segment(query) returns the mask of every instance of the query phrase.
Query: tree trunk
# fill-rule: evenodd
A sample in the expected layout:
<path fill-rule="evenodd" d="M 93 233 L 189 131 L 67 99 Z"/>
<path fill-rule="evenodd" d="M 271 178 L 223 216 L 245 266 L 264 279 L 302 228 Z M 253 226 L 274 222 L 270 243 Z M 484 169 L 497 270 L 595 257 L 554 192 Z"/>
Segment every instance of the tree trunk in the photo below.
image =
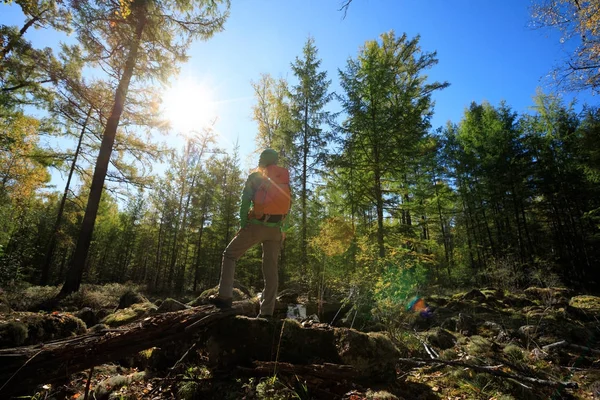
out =
<path fill-rule="evenodd" d="M 63 286 L 58 297 L 63 297 L 79 290 L 90 245 L 100 201 L 120 118 L 123 111 L 129 86 L 137 59 L 143 31 L 146 25 L 146 9 L 142 9 L 136 25 L 136 31 L 129 52 L 123 73 L 116 91 L 113 108 L 104 131 L 93 177 L 86 209 L 74 255 Z"/>
<path fill-rule="evenodd" d="M 202 306 L 187 310 L 162 314 L 118 329 L 111 329 L 47 343 L 31 346 L 0 350 L 0 398 L 8 398 L 9 394 L 43 383 L 47 383 L 66 378 L 71 374 L 88 369 L 94 366 L 117 360 L 140 351 L 169 342 L 187 338 L 213 322 L 237 315 L 255 316 L 257 311 L 257 305 L 250 301 L 236 302 L 230 310 L 219 310 L 212 306 Z"/>
<path fill-rule="evenodd" d="M 302 167 L 302 189 L 301 198 L 302 216 L 301 239 L 301 259 L 302 271 L 306 271 L 308 261 L 307 248 L 308 244 L 307 231 L 307 182 L 309 145 L 308 106 L 308 102 L 305 103 L 304 118 L 303 146 L 302 150 L 303 154 Z"/>
<path fill-rule="evenodd" d="M 50 236 L 50 240 L 41 274 L 40 285 L 44 286 L 48 284 L 49 272 L 55 248 L 56 240 L 56 236 L 58 232 L 62 218 L 72 176 L 75 169 L 80 149 L 87 125 L 93 109 L 90 107 L 83 124 L 74 156 L 70 169 L 68 177 L 60 204 L 56 219 Z"/>

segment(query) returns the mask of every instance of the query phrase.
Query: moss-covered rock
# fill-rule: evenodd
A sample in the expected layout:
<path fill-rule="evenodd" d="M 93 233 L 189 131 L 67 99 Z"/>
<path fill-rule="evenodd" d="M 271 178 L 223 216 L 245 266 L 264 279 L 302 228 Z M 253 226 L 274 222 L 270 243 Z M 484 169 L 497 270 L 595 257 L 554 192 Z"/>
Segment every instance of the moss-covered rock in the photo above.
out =
<path fill-rule="evenodd" d="M 336 345 L 339 356 L 344 364 L 351 365 L 364 375 L 374 382 L 392 381 L 395 377 L 395 368 L 398 358 L 408 355 L 406 349 L 400 349 L 393 344 L 387 336 L 379 333 L 373 333 L 365 334 L 352 329 L 340 328 L 335 329 Z"/>
<path fill-rule="evenodd" d="M 464 313 L 459 313 L 458 316 L 456 326 L 456 331 L 466 336 L 475 334 L 477 332 L 477 328 L 474 317 L 468 314 Z"/>
<path fill-rule="evenodd" d="M 523 295 L 506 295 L 502 301 L 503 302 L 505 306 L 510 307 L 518 307 L 516 308 L 535 305 L 535 303 L 534 302 Z"/>
<path fill-rule="evenodd" d="M 31 345 L 72 336 L 85 333 L 87 330 L 85 323 L 71 314 L 55 312 L 51 314 L 21 312 L 12 314 L 11 315 L 14 319 L 0 325 L 0 342 L 2 347 L 11 347 L 25 345 Z"/>
<path fill-rule="evenodd" d="M 472 290 L 466 293 L 462 296 L 462 300 L 472 300 L 476 301 L 483 302 L 486 300 L 486 296 L 480 291 L 476 289 L 472 289 Z"/>
<path fill-rule="evenodd" d="M 568 305 L 566 309 L 568 313 L 579 319 L 586 321 L 592 321 L 600 318 L 600 297 L 588 295 L 579 295 L 571 298 Z"/>
<path fill-rule="evenodd" d="M 192 307 L 196 307 L 202 305 L 208 304 L 208 297 L 211 295 L 218 295 L 218 287 L 214 287 L 209 289 L 208 289 L 201 293 L 198 297 L 187 304 Z M 240 301 L 249 299 L 249 296 L 239 289 L 234 287 L 233 294 L 233 301 Z"/>
<path fill-rule="evenodd" d="M 568 297 L 570 297 L 571 293 L 570 289 L 560 288 L 553 288 L 555 287 L 548 288 L 530 287 L 524 290 L 525 296 L 531 300 L 539 302 L 545 305 L 553 305 L 560 306 L 565 305 L 569 302 Z"/>
<path fill-rule="evenodd" d="M 144 380 L 145 376 L 145 372 L 137 372 L 132 374 L 124 376 L 125 375 L 119 375 L 113 376 L 102 381 L 96 386 L 92 392 L 91 398 L 100 399 L 111 399 L 110 395 L 114 392 L 125 386 L 131 385 L 134 382 L 140 381 Z M 115 396 L 114 399 L 121 398 L 120 396 Z"/>
<path fill-rule="evenodd" d="M 0 290 L 0 313 L 9 313 L 13 311 L 5 294 Z"/>
<path fill-rule="evenodd" d="M 284 304 L 297 304 L 298 302 L 299 294 L 296 290 L 292 289 L 285 289 L 278 294 L 277 299 L 280 302 Z"/>
<path fill-rule="evenodd" d="M 15 347 L 20 346 L 24 344 L 28 336 L 28 330 L 26 325 L 19 321 L 12 321 L 0 324 L 0 347 L 4 348 L 9 347 Z"/>
<path fill-rule="evenodd" d="M 92 308 L 86 307 L 75 313 L 75 316 L 80 319 L 85 323 L 87 327 L 91 327 L 97 324 L 98 324 L 99 320 L 95 312 L 91 309 Z"/>
<path fill-rule="evenodd" d="M 143 295 L 139 293 L 132 290 L 127 290 L 124 294 L 120 296 L 118 305 L 116 310 L 124 309 L 130 307 L 135 304 L 143 303 L 147 303 L 148 301 Z"/>
<path fill-rule="evenodd" d="M 160 305 L 156 311 L 157 313 L 161 313 L 177 311 L 184 310 L 190 308 L 190 307 L 171 298 L 166 298 Z"/>
<path fill-rule="evenodd" d="M 134 304 L 130 307 L 124 309 L 120 309 L 104 318 L 101 322 L 111 327 L 115 327 L 127 324 L 133 322 L 137 320 L 145 317 L 149 315 L 157 310 L 156 306 L 152 303 L 147 301 L 147 302 L 136 304 Z"/>
<path fill-rule="evenodd" d="M 456 337 L 446 330 L 438 327 L 428 331 L 426 337 L 430 344 L 438 348 L 443 350 L 448 349 L 453 347 L 456 342 Z"/>

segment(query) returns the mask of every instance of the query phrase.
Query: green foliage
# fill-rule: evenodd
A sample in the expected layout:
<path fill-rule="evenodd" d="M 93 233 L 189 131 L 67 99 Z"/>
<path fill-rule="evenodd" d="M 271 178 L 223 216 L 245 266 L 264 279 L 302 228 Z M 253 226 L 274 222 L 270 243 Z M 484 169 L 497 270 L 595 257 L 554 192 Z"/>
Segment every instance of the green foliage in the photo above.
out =
<path fill-rule="evenodd" d="M 267 378 L 264 378 L 257 384 L 256 389 L 256 393 L 257 399 L 264 400 L 285 400 L 300 399 L 300 396 L 296 392 L 291 389 L 275 376 Z"/>

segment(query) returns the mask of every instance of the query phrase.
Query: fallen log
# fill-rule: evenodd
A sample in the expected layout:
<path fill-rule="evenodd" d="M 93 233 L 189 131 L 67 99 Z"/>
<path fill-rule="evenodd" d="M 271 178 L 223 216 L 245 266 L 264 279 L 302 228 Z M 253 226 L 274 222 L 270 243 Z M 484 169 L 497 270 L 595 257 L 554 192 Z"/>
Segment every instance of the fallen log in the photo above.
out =
<path fill-rule="evenodd" d="M 504 378 L 512 379 L 519 382 L 524 382 L 535 385 L 555 388 L 574 389 L 578 389 L 578 384 L 575 382 L 562 382 L 537 378 L 521 375 L 508 373 L 501 370 L 502 365 L 496 366 L 479 366 L 458 361 L 448 361 L 437 359 L 432 360 L 426 359 L 404 358 L 399 358 L 400 363 L 412 366 L 421 366 L 435 364 L 441 364 L 466 368 L 479 372 L 485 373 Z"/>
<path fill-rule="evenodd" d="M 63 379 L 76 372 L 86 370 L 94 366 L 121 359 L 151 347 L 158 347 L 164 343 L 189 337 L 208 325 L 235 315 L 255 316 L 257 311 L 257 304 L 251 301 L 235 302 L 232 308 L 225 310 L 219 310 L 210 305 L 197 307 L 192 309 L 156 315 L 117 329 L 110 329 L 66 339 L 54 341 L 37 345 L 14 348 L 0 349 L 0 398 L 4 398 L 9 394 L 33 388 L 37 384 L 50 383 L 59 379 Z"/>

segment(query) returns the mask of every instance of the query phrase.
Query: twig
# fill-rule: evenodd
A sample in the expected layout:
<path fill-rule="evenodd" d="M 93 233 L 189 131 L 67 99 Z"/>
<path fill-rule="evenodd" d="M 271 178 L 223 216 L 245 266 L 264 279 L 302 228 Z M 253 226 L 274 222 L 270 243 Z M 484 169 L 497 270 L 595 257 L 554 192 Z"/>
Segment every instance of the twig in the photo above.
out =
<path fill-rule="evenodd" d="M 85 391 L 84 400 L 88 400 L 89 392 L 92 376 L 94 369 L 94 367 L 91 367 L 89 372 L 87 382 Z"/>
<path fill-rule="evenodd" d="M 600 355 L 600 350 L 593 349 L 585 346 L 576 345 L 570 343 L 565 340 L 558 342 L 543 346 L 542 348 L 545 352 L 546 351 L 556 348 L 563 347 L 567 347 L 574 350 L 578 350 L 584 352 L 588 352 L 592 354 Z"/>
<path fill-rule="evenodd" d="M 475 371 L 486 373 L 493 375 L 518 381 L 525 382 L 540 386 L 546 386 L 556 388 L 577 389 L 579 385 L 575 382 L 560 382 L 535 378 L 527 376 L 512 374 L 499 370 L 503 365 L 493 366 L 478 366 L 457 361 L 448 361 L 436 359 L 437 360 L 402 358 L 398 360 L 402 363 L 415 366 L 420 366 L 434 364 L 445 364 L 445 365 L 469 368 Z"/>
<path fill-rule="evenodd" d="M 19 368 L 17 370 L 0 388 L 0 393 L 4 388 L 20 371 L 31 361 L 39 354 L 45 349 L 42 348 L 36 353 L 32 356 Z"/>
<path fill-rule="evenodd" d="M 281 327 L 280 336 L 277 350 L 274 367 L 273 371 L 273 375 L 276 376 L 277 372 L 277 367 L 279 360 L 279 356 L 284 329 L 285 324 L 285 320 L 284 320 Z"/>
<path fill-rule="evenodd" d="M 197 342 L 194 342 L 190 348 L 184 353 L 180 359 L 176 361 L 176 363 L 172 366 L 167 374 L 162 380 L 166 380 L 170 379 L 171 374 L 176 368 L 179 364 L 183 362 L 190 352 L 191 351 L 197 346 Z M 155 393 L 160 387 L 160 385 L 156 385 L 148 394 L 148 396 L 149 396 Z"/>

